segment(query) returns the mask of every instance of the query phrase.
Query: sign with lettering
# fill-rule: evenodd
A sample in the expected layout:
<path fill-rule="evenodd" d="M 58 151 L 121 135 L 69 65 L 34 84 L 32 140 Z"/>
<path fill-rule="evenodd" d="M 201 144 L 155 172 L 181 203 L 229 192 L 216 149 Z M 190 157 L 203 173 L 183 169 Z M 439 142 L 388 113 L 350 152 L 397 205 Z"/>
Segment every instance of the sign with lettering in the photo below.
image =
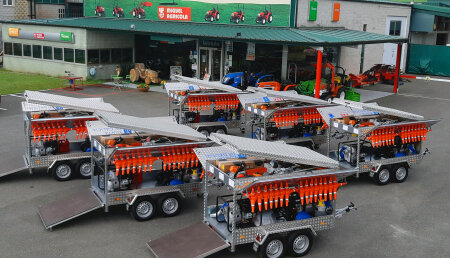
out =
<path fill-rule="evenodd" d="M 44 40 L 45 38 L 45 34 L 43 33 L 33 33 L 33 38 L 36 39 Z"/>
<path fill-rule="evenodd" d="M 15 37 L 23 39 L 36 40 L 49 41 L 67 43 L 74 43 L 74 37 L 73 33 L 69 32 L 42 32 L 28 31 L 22 30 L 19 28 L 10 28 L 9 31 L 9 36 L 11 37 Z"/>
<path fill-rule="evenodd" d="M 316 21 L 317 19 L 318 6 L 318 2 L 314 1 L 310 1 L 309 4 L 309 19 L 307 20 L 312 21 Z"/>
<path fill-rule="evenodd" d="M 340 17 L 340 3 L 333 3 L 333 10 L 332 21 L 339 21 Z"/>
<path fill-rule="evenodd" d="M 19 37 L 19 28 L 9 28 L 8 33 L 9 31 L 9 36 L 12 37 Z"/>
<path fill-rule="evenodd" d="M 191 8 L 189 7 L 173 7 L 159 6 L 158 9 L 158 18 L 161 20 L 186 21 L 191 21 Z"/>
<path fill-rule="evenodd" d="M 297 1 L 289 0 L 156 0 L 148 2 L 144 2 L 132 0 L 109 1 L 89 0 L 84 0 L 84 4 L 85 16 L 95 16 L 103 18 L 111 18 L 115 7 L 123 9 L 123 13 L 118 19 L 128 18 L 133 19 L 163 21 L 200 22 L 214 24 L 242 25 L 279 26 L 289 27 L 292 15 L 296 12 L 291 12 L 291 8 L 295 10 Z M 104 10 L 100 14 L 98 10 Z"/>

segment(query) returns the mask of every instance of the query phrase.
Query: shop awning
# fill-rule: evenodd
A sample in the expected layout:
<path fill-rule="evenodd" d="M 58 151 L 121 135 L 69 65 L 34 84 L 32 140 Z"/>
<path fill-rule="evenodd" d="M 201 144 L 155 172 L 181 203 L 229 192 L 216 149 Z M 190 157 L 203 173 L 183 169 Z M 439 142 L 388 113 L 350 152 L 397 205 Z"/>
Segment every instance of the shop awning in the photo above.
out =
<path fill-rule="evenodd" d="M 144 33 L 148 33 L 154 35 L 159 35 L 178 36 L 216 40 L 249 41 L 258 43 L 315 46 L 348 45 L 403 42 L 407 42 L 407 38 L 345 29 L 343 28 L 295 28 L 240 25 L 233 25 L 189 22 L 157 21 L 130 19 L 104 18 L 94 17 L 86 17 L 84 18 L 52 19 L 3 21 L 3 23 L 53 26 L 80 28 L 96 30 L 122 31 Z"/>

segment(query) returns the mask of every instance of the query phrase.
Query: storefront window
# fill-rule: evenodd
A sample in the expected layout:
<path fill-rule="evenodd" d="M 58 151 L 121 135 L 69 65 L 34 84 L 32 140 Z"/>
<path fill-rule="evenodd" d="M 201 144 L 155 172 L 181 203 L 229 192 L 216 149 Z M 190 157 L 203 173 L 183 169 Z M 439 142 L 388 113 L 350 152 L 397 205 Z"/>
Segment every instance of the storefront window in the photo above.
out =
<path fill-rule="evenodd" d="M 111 51 L 111 55 L 112 63 L 121 63 L 122 61 L 122 49 L 112 49 Z"/>
<path fill-rule="evenodd" d="M 4 45 L 4 50 L 6 55 L 12 55 L 13 53 L 13 45 L 14 44 L 10 43 L 5 42 Z"/>
<path fill-rule="evenodd" d="M 77 49 L 75 51 L 75 61 L 76 63 L 85 64 L 85 50 Z"/>
<path fill-rule="evenodd" d="M 99 64 L 100 59 L 99 50 L 89 50 L 87 51 L 88 59 L 88 64 Z"/>
<path fill-rule="evenodd" d="M 131 48 L 127 48 L 122 50 L 122 62 L 125 63 L 131 63 L 133 60 L 132 56 L 133 52 Z"/>
<path fill-rule="evenodd" d="M 13 48 L 15 57 L 16 56 L 22 56 L 22 44 L 20 43 L 13 43 Z"/>
<path fill-rule="evenodd" d="M 53 49 L 54 51 L 54 59 L 57 60 L 63 60 L 63 57 L 62 48 L 55 48 Z"/>
<path fill-rule="evenodd" d="M 43 58 L 45 59 L 52 60 L 53 58 L 52 51 L 52 47 L 48 46 L 43 46 Z"/>
<path fill-rule="evenodd" d="M 32 52 L 31 49 L 31 45 L 23 44 L 23 56 L 26 56 L 31 57 Z"/>
<path fill-rule="evenodd" d="M 70 48 L 64 48 L 64 61 L 67 62 L 74 62 L 74 49 Z"/>
<path fill-rule="evenodd" d="M 42 46 L 40 45 L 33 45 L 33 57 L 36 58 L 42 58 Z"/>
<path fill-rule="evenodd" d="M 110 57 L 110 49 L 101 49 L 100 52 L 100 63 L 105 64 L 106 64 L 111 62 Z"/>

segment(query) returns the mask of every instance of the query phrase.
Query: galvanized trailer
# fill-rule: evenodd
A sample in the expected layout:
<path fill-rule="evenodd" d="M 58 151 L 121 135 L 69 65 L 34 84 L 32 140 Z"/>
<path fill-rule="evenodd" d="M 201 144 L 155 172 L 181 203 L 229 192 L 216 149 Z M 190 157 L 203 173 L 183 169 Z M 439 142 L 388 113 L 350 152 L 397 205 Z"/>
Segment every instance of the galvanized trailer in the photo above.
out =
<path fill-rule="evenodd" d="M 313 238 L 317 233 L 334 227 L 336 218 L 356 208 L 352 204 L 342 209 L 335 209 L 335 200 L 337 196 L 337 189 L 344 184 L 344 178 L 354 173 L 356 169 L 342 169 L 336 161 L 303 147 L 288 145 L 278 142 L 269 142 L 226 135 L 212 134 L 211 139 L 224 146 L 198 149 L 195 150 L 206 171 L 206 180 L 204 180 L 204 206 L 203 221 L 176 232 L 148 242 L 148 247 L 156 257 L 205 257 L 228 247 L 233 253 L 238 245 L 253 243 L 253 249 L 261 257 L 281 257 L 285 254 L 300 256 L 307 254 L 313 245 Z M 243 171 L 248 172 L 265 167 L 267 171 L 260 175 L 239 177 L 226 166 L 227 162 L 251 164 L 256 158 L 265 165 L 258 168 L 245 167 Z M 278 167 L 269 165 L 275 161 L 279 163 Z M 200 238 L 192 242 L 192 234 Z M 211 196 L 220 189 L 218 196 Z"/>
<path fill-rule="evenodd" d="M 94 173 L 91 179 L 91 188 L 40 207 L 39 212 L 45 228 L 51 229 L 55 226 L 96 209 L 103 208 L 106 213 L 111 206 L 124 205 L 136 220 L 143 221 L 151 219 L 157 213 L 162 216 L 169 217 L 179 214 L 182 208 L 184 199 L 202 194 L 200 164 L 192 149 L 210 146 L 214 143 L 207 140 L 205 136 L 186 126 L 176 124 L 171 118 L 140 118 L 107 112 L 95 112 L 100 121 L 88 122 L 88 129 L 91 140 L 92 150 L 91 154 Z"/>
<path fill-rule="evenodd" d="M 402 111 L 384 107 L 371 103 L 361 103 L 349 101 L 335 100 L 333 102 L 341 106 L 317 108 L 319 112 L 330 128 L 327 135 L 327 149 L 330 157 L 339 161 L 342 166 L 359 169 L 357 175 L 368 172 L 377 184 L 384 185 L 390 182 L 402 183 L 407 179 L 409 168 L 421 161 L 425 155 L 429 154 L 428 149 L 423 149 L 423 143 L 426 139 L 426 134 L 431 130 L 431 126 L 440 120 L 426 120 L 421 116 Z M 338 149 L 330 151 L 332 142 Z M 347 141 L 338 140 L 347 136 Z"/>
<path fill-rule="evenodd" d="M 34 168 L 46 168 L 49 173 L 53 175 L 56 180 L 61 181 L 66 181 L 77 175 L 82 178 L 89 178 L 91 173 L 90 166 L 90 154 L 88 151 L 90 144 L 87 139 L 86 122 L 97 118 L 91 114 L 95 111 L 100 110 L 114 112 L 119 112 L 112 104 L 105 103 L 99 98 L 81 99 L 50 94 L 40 92 L 26 91 L 24 95 L 27 102 L 22 102 L 22 106 L 24 122 L 25 142 L 25 154 L 18 153 L 9 161 L 7 166 L 3 166 L 0 172 L 0 176 L 4 176 L 28 168 L 31 175 Z"/>
<path fill-rule="evenodd" d="M 227 134 L 230 128 L 236 128 L 240 126 L 241 107 L 237 95 L 247 93 L 231 87 L 214 82 L 210 82 L 179 76 L 173 76 L 173 79 L 180 82 L 170 82 L 165 84 L 166 90 L 169 97 L 168 106 L 169 114 L 177 117 L 178 123 L 187 125 L 208 136 L 211 132 L 223 133 Z"/>
<path fill-rule="evenodd" d="M 324 124 L 320 115 L 316 109 L 320 107 L 330 106 L 327 102 L 304 96 L 299 99 L 291 100 L 290 95 L 284 94 L 278 96 L 278 94 L 273 95 L 272 91 L 265 90 L 264 93 L 255 93 L 243 95 L 239 95 L 239 99 L 244 108 L 245 112 L 243 127 L 250 128 L 250 137 L 261 140 L 270 141 L 282 140 L 289 144 L 297 145 L 313 149 L 317 149 L 321 144 L 325 142 L 325 129 Z"/>

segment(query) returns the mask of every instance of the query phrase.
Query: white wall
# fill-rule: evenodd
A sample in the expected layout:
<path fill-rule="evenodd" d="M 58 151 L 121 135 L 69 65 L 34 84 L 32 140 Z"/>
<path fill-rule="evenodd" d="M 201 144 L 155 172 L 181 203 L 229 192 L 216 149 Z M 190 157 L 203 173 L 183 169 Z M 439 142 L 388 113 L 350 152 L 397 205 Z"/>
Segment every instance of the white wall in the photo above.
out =
<path fill-rule="evenodd" d="M 86 49 L 86 30 L 82 29 L 63 27 L 40 26 L 34 25 L 10 24 L 2 24 L 2 34 L 4 42 L 20 43 L 24 44 L 50 46 L 55 47 L 81 49 Z M 79 64 L 66 62 L 55 60 L 50 60 L 38 59 L 30 57 L 25 57 L 4 55 L 4 61 L 3 65 L 5 69 L 22 72 L 36 73 L 53 76 L 62 76 L 67 75 L 64 71 L 69 71 L 76 76 L 86 77 L 87 73 L 86 64 Z M 19 28 L 25 31 L 31 31 L 41 33 L 49 33 L 53 32 L 58 33 L 62 31 L 73 33 L 74 43 L 69 43 L 45 41 L 39 40 L 21 39 L 10 37 L 9 38 L 8 31 L 10 27 L 15 28 Z"/>
<path fill-rule="evenodd" d="M 340 1 L 322 0 L 318 1 L 318 10 L 317 21 L 308 21 L 309 9 L 309 0 L 298 0 L 297 27 L 344 27 L 347 29 L 363 31 L 363 24 L 367 24 L 367 32 L 385 34 L 386 26 L 386 17 L 393 16 L 407 17 L 407 26 L 406 31 L 409 31 L 409 24 L 411 12 L 411 6 L 406 6 L 389 4 L 346 1 Z M 357 48 L 341 47 L 340 65 L 352 73 L 359 73 L 360 63 L 361 48 L 360 44 Z M 365 53 L 363 70 L 365 71 L 375 64 L 382 63 L 384 48 L 384 44 L 365 45 Z M 340 20 L 336 22 L 332 22 L 332 11 L 333 3 L 340 3 Z M 404 51 L 403 60 L 406 64 L 406 51 Z"/>

